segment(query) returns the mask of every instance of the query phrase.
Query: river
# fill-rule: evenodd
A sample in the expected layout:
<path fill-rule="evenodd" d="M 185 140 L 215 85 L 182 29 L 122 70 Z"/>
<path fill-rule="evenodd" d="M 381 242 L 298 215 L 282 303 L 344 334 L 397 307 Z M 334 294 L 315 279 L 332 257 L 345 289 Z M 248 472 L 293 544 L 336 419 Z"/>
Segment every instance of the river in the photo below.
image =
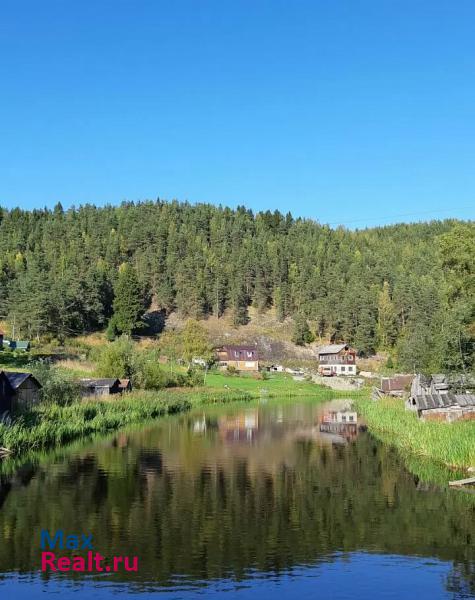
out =
<path fill-rule="evenodd" d="M 82 599 L 135 598 L 255 598 L 410 599 L 475 598 L 475 496 L 425 483 L 407 470 L 397 452 L 375 441 L 348 402 L 315 403 L 310 401 L 269 400 L 247 404 L 205 407 L 67 449 L 25 465 L 12 475 L 2 475 L 0 490 L 0 598 L 32 598 L 50 596 Z M 138 557 L 138 570 L 87 574 L 75 572 L 41 572 L 41 531 L 92 535 L 94 550 L 109 559 L 114 556 Z M 57 552 L 63 556 L 86 555 L 85 550 Z"/>

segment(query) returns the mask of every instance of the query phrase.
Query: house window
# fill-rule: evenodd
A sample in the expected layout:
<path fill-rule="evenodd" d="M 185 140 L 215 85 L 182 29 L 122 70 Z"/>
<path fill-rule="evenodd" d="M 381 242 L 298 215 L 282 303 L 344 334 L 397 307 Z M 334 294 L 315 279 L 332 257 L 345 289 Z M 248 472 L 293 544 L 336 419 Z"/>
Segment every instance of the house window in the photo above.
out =
<path fill-rule="evenodd" d="M 235 351 L 234 354 L 236 358 L 239 358 L 239 351 Z"/>
<path fill-rule="evenodd" d="M 341 369 L 342 372 L 346 370 L 346 367 L 344 366 L 342 366 Z"/>
<path fill-rule="evenodd" d="M 250 358 L 254 357 L 253 356 L 253 352 L 252 351 L 248 351 L 247 353 L 247 357 Z"/>

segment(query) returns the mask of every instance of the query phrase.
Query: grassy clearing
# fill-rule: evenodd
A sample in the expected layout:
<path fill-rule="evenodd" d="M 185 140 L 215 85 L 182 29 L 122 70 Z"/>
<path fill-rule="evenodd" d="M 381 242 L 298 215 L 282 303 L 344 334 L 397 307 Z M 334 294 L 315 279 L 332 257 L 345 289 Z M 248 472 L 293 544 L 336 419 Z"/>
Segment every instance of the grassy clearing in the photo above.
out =
<path fill-rule="evenodd" d="M 425 457 L 452 468 L 466 469 L 475 465 L 475 422 L 436 423 L 420 421 L 414 413 L 405 410 L 403 401 L 394 399 L 383 399 L 376 402 L 366 399 L 360 399 L 357 405 L 364 416 L 370 430 L 380 440 L 396 447 L 410 459 L 411 456 Z"/>
<path fill-rule="evenodd" d="M 77 378 L 81 378 L 94 377 L 96 370 L 96 365 L 89 361 L 68 358 L 56 362 L 55 367 L 61 370 L 65 374 L 67 374 Z"/>
<path fill-rule="evenodd" d="M 353 397 L 355 392 L 340 392 L 321 386 L 309 381 L 295 381 L 290 375 L 278 373 L 274 374 L 270 374 L 268 379 L 264 380 L 255 378 L 251 375 L 246 375 L 234 376 L 219 372 L 210 372 L 206 378 L 206 386 L 217 389 L 226 389 L 225 385 L 232 390 L 240 390 L 252 393 L 258 396 L 267 395 L 271 397 L 320 397 L 325 394 L 334 397 Z"/>
<path fill-rule="evenodd" d="M 123 397 L 108 401 L 94 400 L 76 403 L 69 406 L 59 406 L 55 404 L 45 404 L 39 405 L 18 419 L 11 425 L 0 424 L 0 446 L 9 450 L 13 456 L 34 451 L 39 451 L 69 443 L 77 439 L 100 433 L 105 433 L 116 430 L 131 424 L 188 410 L 193 406 L 201 404 L 250 400 L 253 395 L 239 391 L 186 390 L 169 390 L 160 392 L 134 392 Z"/>

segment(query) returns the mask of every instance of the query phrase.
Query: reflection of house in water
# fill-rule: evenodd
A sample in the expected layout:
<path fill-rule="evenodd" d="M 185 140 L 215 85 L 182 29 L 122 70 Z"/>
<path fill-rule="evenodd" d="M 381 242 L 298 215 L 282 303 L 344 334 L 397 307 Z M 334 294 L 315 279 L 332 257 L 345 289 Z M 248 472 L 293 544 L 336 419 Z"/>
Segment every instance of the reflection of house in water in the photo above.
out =
<path fill-rule="evenodd" d="M 257 437 L 259 426 L 259 422 L 258 411 L 256 410 L 247 410 L 236 415 L 228 415 L 219 419 L 218 425 L 220 438 L 226 442 L 251 442 Z"/>
<path fill-rule="evenodd" d="M 320 420 L 319 429 L 321 433 L 336 436 L 334 442 L 337 443 L 343 443 L 354 440 L 358 434 L 357 412 L 349 410 L 341 411 L 329 411 L 322 414 Z"/>
<path fill-rule="evenodd" d="M 198 418 L 194 420 L 193 425 L 193 433 L 196 434 L 202 434 L 206 433 L 207 427 L 207 425 L 205 415 L 204 415 L 200 418 Z"/>

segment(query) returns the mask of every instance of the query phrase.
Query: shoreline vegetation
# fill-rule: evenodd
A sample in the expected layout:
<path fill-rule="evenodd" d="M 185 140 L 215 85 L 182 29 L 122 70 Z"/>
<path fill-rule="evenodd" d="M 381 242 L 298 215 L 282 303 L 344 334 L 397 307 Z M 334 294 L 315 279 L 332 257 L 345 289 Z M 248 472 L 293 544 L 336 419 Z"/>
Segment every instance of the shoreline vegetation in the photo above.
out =
<path fill-rule="evenodd" d="M 236 402 L 245 402 L 262 398 L 289 397 L 311 397 L 321 401 L 342 397 L 355 396 L 346 392 L 337 392 L 312 383 L 305 382 L 299 383 L 287 378 L 277 378 L 273 381 L 257 381 L 247 377 L 229 377 L 219 374 L 211 374 L 210 378 L 215 385 L 226 381 L 227 388 L 209 387 L 168 389 L 153 391 L 138 390 L 127 394 L 122 397 L 111 397 L 106 400 L 80 400 L 64 406 L 54 403 L 41 403 L 19 416 L 10 424 L 0 423 L 0 446 L 3 450 L 4 458 L 12 457 L 16 458 L 26 453 L 44 450 L 64 445 L 79 439 L 85 439 L 95 434 L 106 434 L 136 423 L 144 422 L 164 416 L 184 412 L 201 405 L 222 404 Z"/>
<path fill-rule="evenodd" d="M 106 433 L 118 430 L 131 424 L 185 411 L 200 403 L 210 403 L 219 401 L 218 395 L 211 392 L 198 392 L 191 390 L 169 390 L 161 392 L 149 392 L 143 391 L 133 392 L 123 397 L 106 400 L 91 400 L 79 401 L 65 407 L 54 403 L 40 404 L 17 418 L 11 425 L 0 424 L 0 446 L 7 450 L 7 455 L 16 456 L 26 452 L 51 448 L 67 444 L 78 439 L 84 439 L 94 434 Z M 250 394 L 237 391 L 225 392 L 221 396 L 223 401 L 251 400 Z"/>
<path fill-rule="evenodd" d="M 255 400 L 263 398 L 305 398 L 322 401 L 338 398 L 350 398 L 355 401 L 372 435 L 401 452 L 410 471 L 427 481 L 448 482 L 447 470 L 458 469 L 461 473 L 475 465 L 475 422 L 448 423 L 422 423 L 413 412 L 406 411 L 402 401 L 395 399 L 369 400 L 370 389 L 339 391 L 313 383 L 309 377 L 296 380 L 286 373 L 267 373 L 245 374 L 190 368 L 191 357 L 197 354 L 211 354 L 209 341 L 201 327 L 195 322 L 190 322 L 182 332 L 168 334 L 170 348 L 175 350 L 174 362 L 160 363 L 160 349 L 154 344 L 144 345 L 123 337 L 108 343 L 103 341 L 96 347 L 86 348 L 85 357 L 54 362 L 39 358 L 28 361 L 27 356 L 15 356 L 5 353 L 0 358 L 7 368 L 30 368 L 43 385 L 41 403 L 14 417 L 12 422 L 0 422 L 0 457 L 4 457 L 2 469 L 8 461 L 21 460 L 28 454 L 47 451 L 98 435 L 103 435 L 167 415 L 184 412 L 201 405 L 220 404 Z M 137 389 L 122 396 L 111 396 L 106 399 L 83 399 L 77 382 L 77 378 L 94 375 L 132 377 Z"/>
<path fill-rule="evenodd" d="M 405 409 L 403 401 L 398 399 L 382 399 L 375 401 L 368 398 L 359 398 L 357 404 L 358 408 L 367 423 L 369 431 L 379 440 L 398 449 L 406 460 L 408 465 L 419 463 L 417 459 L 429 459 L 435 463 L 454 470 L 465 471 L 475 466 L 475 421 L 462 421 L 450 423 L 424 422 L 417 418 L 416 414 Z"/>
<path fill-rule="evenodd" d="M 392 447 L 401 454 L 408 469 L 422 481 L 445 486 L 456 470 L 461 475 L 470 467 L 475 466 L 475 422 L 462 422 L 449 424 L 421 422 L 413 413 L 406 411 L 401 400 L 383 399 L 376 402 L 369 399 L 369 388 L 347 392 L 334 390 L 306 381 L 295 381 L 289 377 L 277 375 L 267 380 L 257 380 L 248 376 L 234 376 L 212 372 L 207 377 L 208 386 L 198 387 L 174 388 L 153 391 L 137 390 L 120 397 L 92 400 L 80 400 L 65 406 L 50 402 L 42 403 L 20 416 L 11 424 L 0 423 L 0 447 L 8 450 L 0 461 L 1 472 L 11 471 L 30 457 L 36 457 L 44 453 L 62 449 L 74 443 L 85 443 L 94 437 L 107 435 L 129 427 L 139 426 L 165 416 L 186 412 L 200 406 L 226 404 L 264 399 L 283 398 L 307 399 L 322 402 L 338 398 L 348 398 L 354 401 L 370 432 L 377 440 Z"/>

